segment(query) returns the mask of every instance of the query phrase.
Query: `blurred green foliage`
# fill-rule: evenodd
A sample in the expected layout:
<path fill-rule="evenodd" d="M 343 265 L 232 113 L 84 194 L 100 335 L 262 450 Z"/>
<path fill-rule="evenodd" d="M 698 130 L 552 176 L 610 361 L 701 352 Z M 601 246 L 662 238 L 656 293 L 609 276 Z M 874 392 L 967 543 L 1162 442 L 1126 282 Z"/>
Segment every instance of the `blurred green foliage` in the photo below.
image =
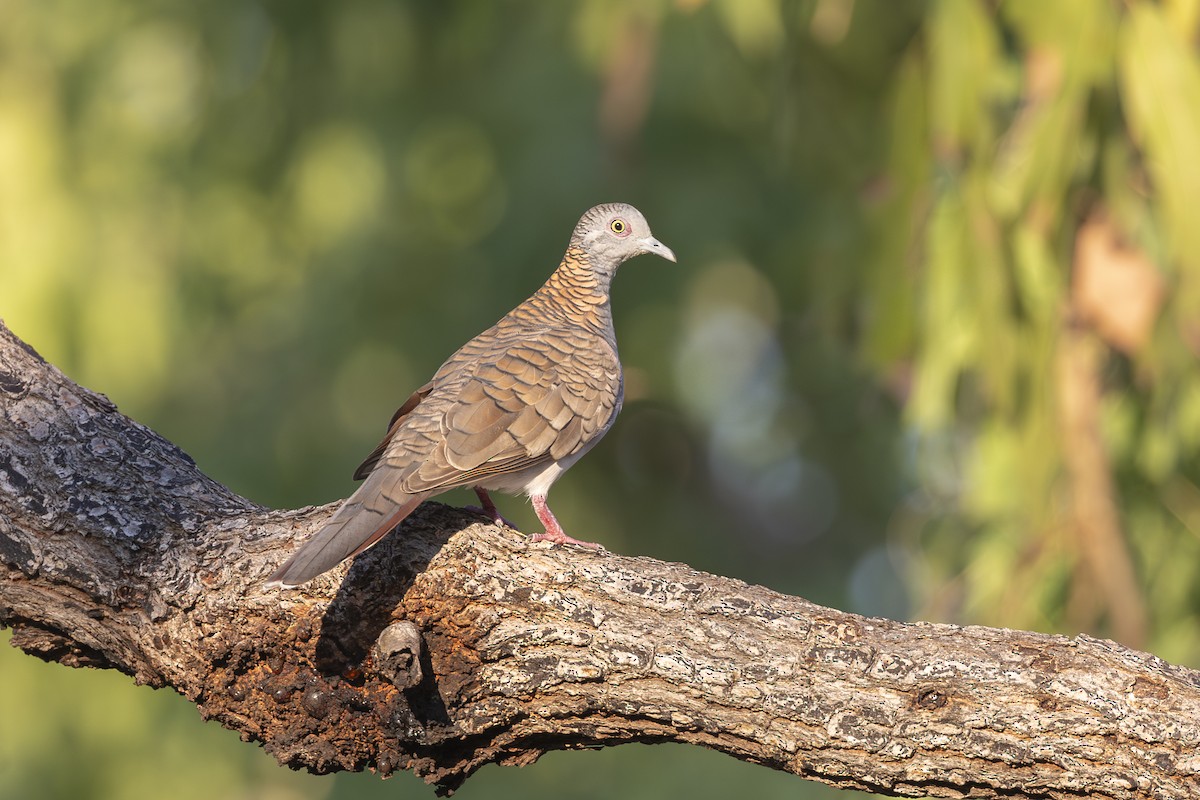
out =
<path fill-rule="evenodd" d="M 862 613 L 1119 635 L 1172 660 L 1200 665 L 1200 461 L 1199 229 L 1188 209 L 1200 192 L 1200 69 L 1197 0 L 1108 2 L 780 0 L 582 0 L 578 3 L 159 0 L 0 0 L 0 317 L 52 362 L 185 448 L 209 474 L 256 501 L 283 507 L 330 501 L 350 493 L 349 472 L 375 443 L 392 411 L 457 346 L 529 294 L 552 270 L 578 214 L 598 201 L 635 202 L 681 264 L 631 262 L 615 284 L 614 313 L 629 387 L 625 412 L 612 433 L 554 489 L 554 508 L 569 530 L 617 550 L 677 560 Z M 198 716 L 181 698 L 133 687 L 120 675 L 65 671 L 0 647 L 6 713 L 0 716 L 0 797 L 366 797 L 420 790 L 412 776 L 297 776 Z M 551 756 L 530 770 L 484 770 L 460 796 L 651 797 L 739 790 L 762 796 L 834 796 L 834 792 L 690 748 L 632 748 Z M 1077 334 L 1091 343 L 1098 415 L 1102 484 L 1089 483 L 1076 457 L 1063 363 Z M 1115 557 L 1135 580 L 1117 595 L 1093 568 L 1078 509 L 1108 503 L 1117 509 Z M 1109 244 L 1084 258 L 1080 231 L 1090 221 Z M 532 529 L 531 510 L 510 498 L 503 513 Z M 1113 630 L 1115 606 L 1139 607 L 1132 626 Z"/>

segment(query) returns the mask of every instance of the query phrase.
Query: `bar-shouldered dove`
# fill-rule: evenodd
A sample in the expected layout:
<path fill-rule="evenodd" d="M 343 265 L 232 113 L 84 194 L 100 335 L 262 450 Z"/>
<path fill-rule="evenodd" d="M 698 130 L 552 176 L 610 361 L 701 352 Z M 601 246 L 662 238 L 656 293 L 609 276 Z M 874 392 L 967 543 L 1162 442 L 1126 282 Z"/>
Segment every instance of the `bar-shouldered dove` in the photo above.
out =
<path fill-rule="evenodd" d="M 488 515 L 500 520 L 488 490 L 528 495 L 545 530 L 531 540 L 596 547 L 567 536 L 545 502 L 549 487 L 608 431 L 622 406 L 623 381 L 610 308 L 610 283 L 620 264 L 637 255 L 651 253 L 675 262 L 674 252 L 654 238 L 642 213 L 628 204 L 604 204 L 586 211 L 576 226 L 559 267 L 536 293 L 451 356 L 428 382 L 411 395 L 394 414 L 385 438 L 357 469 L 353 477 L 366 480 L 325 525 L 268 578 L 266 586 L 294 586 L 307 581 L 372 546 L 428 498 L 459 486 L 474 486 Z"/>

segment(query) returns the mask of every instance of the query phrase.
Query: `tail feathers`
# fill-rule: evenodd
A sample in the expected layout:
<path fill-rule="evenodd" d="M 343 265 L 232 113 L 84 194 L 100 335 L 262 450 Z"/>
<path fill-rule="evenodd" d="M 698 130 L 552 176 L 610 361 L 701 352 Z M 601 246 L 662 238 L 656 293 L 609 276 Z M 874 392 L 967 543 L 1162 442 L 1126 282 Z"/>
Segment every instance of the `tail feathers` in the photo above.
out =
<path fill-rule="evenodd" d="M 329 570 L 344 560 L 364 551 L 377 542 L 417 508 L 427 495 L 392 494 L 381 491 L 384 475 L 374 473 L 343 505 L 329 522 L 312 537 L 265 581 L 264 588 L 299 585 Z"/>

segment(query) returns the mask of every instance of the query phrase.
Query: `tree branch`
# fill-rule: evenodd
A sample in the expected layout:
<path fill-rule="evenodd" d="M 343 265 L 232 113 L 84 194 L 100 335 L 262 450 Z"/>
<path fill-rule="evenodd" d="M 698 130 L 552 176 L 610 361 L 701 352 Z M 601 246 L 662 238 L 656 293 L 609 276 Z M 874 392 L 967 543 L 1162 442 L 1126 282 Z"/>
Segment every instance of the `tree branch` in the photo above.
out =
<path fill-rule="evenodd" d="M 295 591 L 262 592 L 260 582 L 294 545 L 328 518 L 330 507 L 271 512 L 239 497 L 200 473 L 186 454 L 44 362 L 0 323 L 0 623 L 13 627 L 13 644 L 49 661 L 122 670 L 143 684 L 174 687 L 209 717 L 261 743 L 286 765 L 318 772 L 341 770 L 411 770 L 449 792 L 484 763 L 529 764 L 548 750 L 642 742 L 685 741 L 825 783 L 895 795 L 1147 798 L 1199 797 L 1200 674 L 1106 641 L 994 629 L 867 619 L 676 564 L 538 545 L 465 513 L 428 502 L 395 534 L 354 562 Z"/>

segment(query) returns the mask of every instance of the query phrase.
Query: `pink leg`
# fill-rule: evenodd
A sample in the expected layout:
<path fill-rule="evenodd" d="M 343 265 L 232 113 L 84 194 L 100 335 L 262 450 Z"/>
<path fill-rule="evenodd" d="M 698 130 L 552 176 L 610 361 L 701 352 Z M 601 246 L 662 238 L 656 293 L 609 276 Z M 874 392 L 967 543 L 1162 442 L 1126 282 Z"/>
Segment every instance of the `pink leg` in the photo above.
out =
<path fill-rule="evenodd" d="M 481 507 L 471 506 L 466 507 L 466 510 L 478 512 L 486 516 L 492 520 L 494 524 L 516 529 L 514 525 L 501 515 L 491 498 L 487 490 L 480 487 L 473 487 L 475 492 L 481 503 Z"/>
<path fill-rule="evenodd" d="M 575 539 L 565 534 L 557 520 L 549 508 L 545 495 L 532 495 L 531 500 L 536 513 L 545 528 L 545 533 L 537 534 L 530 537 L 531 542 L 547 541 L 557 544 L 572 544 L 591 549 L 599 549 L 600 545 Z"/>

